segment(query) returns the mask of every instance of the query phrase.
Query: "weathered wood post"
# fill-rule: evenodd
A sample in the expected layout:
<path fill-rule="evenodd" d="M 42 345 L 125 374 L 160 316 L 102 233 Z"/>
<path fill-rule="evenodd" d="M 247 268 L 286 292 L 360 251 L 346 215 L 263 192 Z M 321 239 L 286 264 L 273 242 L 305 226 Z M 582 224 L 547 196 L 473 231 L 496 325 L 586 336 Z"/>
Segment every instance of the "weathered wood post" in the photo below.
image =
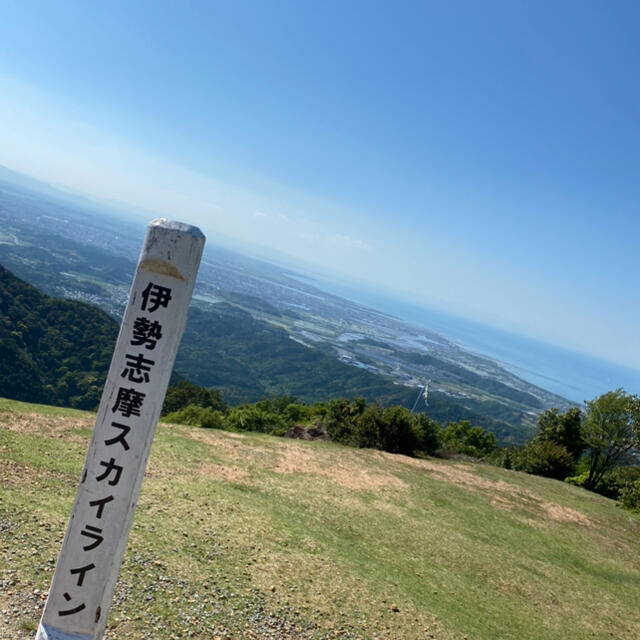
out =
<path fill-rule="evenodd" d="M 103 636 L 109 611 L 154 433 L 183 331 L 205 239 L 199 228 L 158 218 L 149 224 L 106 382 L 74 505 L 35 640 L 100 640 Z"/>

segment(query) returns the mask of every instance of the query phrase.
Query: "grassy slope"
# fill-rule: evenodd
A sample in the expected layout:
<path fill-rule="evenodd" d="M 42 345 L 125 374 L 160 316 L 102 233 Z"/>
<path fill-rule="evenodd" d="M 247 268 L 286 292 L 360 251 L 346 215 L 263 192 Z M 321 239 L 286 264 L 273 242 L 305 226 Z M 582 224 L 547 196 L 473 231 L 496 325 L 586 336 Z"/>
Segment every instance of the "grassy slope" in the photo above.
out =
<path fill-rule="evenodd" d="M 640 637 L 640 519 L 615 507 L 613 502 L 558 482 L 479 465 L 406 458 L 367 450 L 167 425 L 159 425 L 111 615 L 108 638 L 348 638 L 532 640 L 602 638 L 635 639 Z M 92 414 L 0 400 L 0 638 L 32 638 L 44 595 L 53 566 L 68 517 L 93 420 Z"/>

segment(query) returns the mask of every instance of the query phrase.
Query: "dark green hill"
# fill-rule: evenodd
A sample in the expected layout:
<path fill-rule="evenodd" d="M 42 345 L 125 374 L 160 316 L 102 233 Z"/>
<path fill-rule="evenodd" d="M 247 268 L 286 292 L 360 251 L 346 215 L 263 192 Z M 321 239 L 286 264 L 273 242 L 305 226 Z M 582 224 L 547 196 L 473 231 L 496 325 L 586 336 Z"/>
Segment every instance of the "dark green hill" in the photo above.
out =
<path fill-rule="evenodd" d="M 192 307 L 176 364 L 177 371 L 198 385 L 219 388 L 227 402 L 235 404 L 288 393 L 306 402 L 361 396 L 372 402 L 376 401 L 385 406 L 396 404 L 412 407 L 417 390 L 393 383 L 390 379 L 341 362 L 330 352 L 307 347 L 291 339 L 285 330 L 255 319 L 249 313 L 229 304 L 217 304 L 205 309 Z M 118 330 L 116 322 L 104 312 L 85 303 L 55 298 L 44 294 L 0 266 L 0 395 L 15 399 L 82 408 L 94 408 L 99 401 Z M 466 408 L 443 394 L 431 393 L 429 416 L 444 423 L 466 419 L 494 432 L 501 441 L 519 441 L 530 435 L 517 433 L 511 425 Z"/>
<path fill-rule="evenodd" d="M 118 330 L 116 322 L 101 310 L 84 303 L 50 297 L 24 282 L 0 266 L 0 395 L 11 398 L 87 409 L 95 407 L 99 400 Z"/>

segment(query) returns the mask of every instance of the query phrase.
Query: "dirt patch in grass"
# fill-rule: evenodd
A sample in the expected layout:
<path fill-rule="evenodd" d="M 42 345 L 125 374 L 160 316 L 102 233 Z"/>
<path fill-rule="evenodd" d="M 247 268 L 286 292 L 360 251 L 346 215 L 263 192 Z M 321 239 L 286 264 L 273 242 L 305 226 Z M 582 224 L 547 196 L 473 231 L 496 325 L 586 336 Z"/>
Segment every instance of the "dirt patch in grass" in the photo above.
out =
<path fill-rule="evenodd" d="M 212 463 L 204 463 L 199 468 L 198 473 L 207 477 L 214 476 L 230 482 L 240 482 L 246 479 L 249 475 L 247 471 L 239 467 L 228 466 Z"/>
<path fill-rule="evenodd" d="M 298 445 L 295 446 L 290 445 L 279 449 L 279 456 L 272 470 L 278 473 L 292 474 L 299 473 L 306 473 L 325 477 L 334 483 L 344 488 L 361 491 L 373 491 L 385 488 L 400 490 L 406 489 L 408 485 L 401 479 L 391 474 L 360 467 L 355 464 L 351 465 L 337 464 L 335 460 L 326 460 L 326 466 L 319 464 L 320 457 L 317 450 Z"/>
<path fill-rule="evenodd" d="M 196 427 L 180 427 L 183 434 L 192 439 L 215 447 L 223 449 L 226 453 L 230 453 L 235 459 L 239 458 L 238 452 L 239 448 L 245 444 L 241 442 L 247 438 L 244 435 L 230 432 L 223 432 L 215 430 L 207 430 Z M 258 451 L 266 453 L 267 451 L 254 446 L 245 445 L 253 451 Z"/>
<path fill-rule="evenodd" d="M 491 494 L 491 503 L 494 507 L 509 511 L 523 511 L 529 515 L 528 520 L 538 519 L 562 523 L 571 523 L 583 526 L 595 526 L 589 518 L 577 510 L 541 499 L 531 491 L 503 480 L 494 480 L 475 473 L 466 464 L 451 464 L 376 451 L 373 456 L 380 461 L 379 465 L 371 464 L 372 460 L 367 460 L 366 466 L 353 455 L 341 455 L 338 462 L 326 452 L 305 444 L 285 442 L 276 450 L 272 451 L 244 442 L 246 436 L 242 434 L 196 429 L 185 429 L 184 433 L 189 437 L 223 450 L 233 462 L 246 462 L 246 458 L 262 457 L 261 464 L 266 469 L 283 474 L 301 473 L 320 476 L 345 489 L 360 491 L 375 491 L 383 489 L 404 490 L 408 488 L 408 484 L 385 468 L 406 465 L 423 470 L 457 486 Z M 228 481 L 237 482 L 245 480 L 248 474 L 236 466 L 208 463 L 201 466 L 200 471 L 202 475 L 216 476 Z"/>
<path fill-rule="evenodd" d="M 259 463 L 264 469 L 284 474 L 304 473 L 324 477 L 340 487 L 360 491 L 372 491 L 388 488 L 396 490 L 406 489 L 408 485 L 404 481 L 392 474 L 376 469 L 372 469 L 369 463 L 366 468 L 356 460 L 349 459 L 349 464 L 342 463 L 336 464 L 335 459 L 318 449 L 302 443 L 283 441 L 277 449 L 267 449 L 245 441 L 246 435 L 228 432 L 208 431 L 194 428 L 185 430 L 185 434 L 189 437 L 222 450 L 228 455 L 231 461 L 245 464 L 249 458 Z M 235 466 L 211 465 L 203 465 L 201 472 L 207 475 L 217 475 L 232 481 L 241 480 L 247 476 L 238 476 L 239 471 Z"/>
<path fill-rule="evenodd" d="M 441 476 L 446 480 L 454 484 L 476 488 L 493 490 L 498 489 L 505 492 L 521 491 L 517 486 L 501 480 L 497 481 L 491 480 L 470 472 L 466 466 L 461 464 L 448 464 L 445 462 L 436 462 L 428 460 L 383 452 L 379 452 L 376 454 L 387 462 L 400 463 L 427 471 Z"/>
<path fill-rule="evenodd" d="M 540 505 L 547 517 L 551 520 L 558 522 L 574 523 L 586 526 L 594 526 L 593 521 L 583 514 L 571 508 L 548 502 L 542 501 L 541 500 Z"/>
<path fill-rule="evenodd" d="M 546 520 L 564 523 L 571 523 L 591 527 L 595 526 L 593 521 L 580 512 L 571 508 L 542 500 L 527 492 L 521 492 L 519 499 L 515 500 L 513 496 L 509 497 L 502 495 L 495 495 L 491 500 L 491 505 L 500 509 L 511 511 L 524 511 L 533 516 Z"/>
<path fill-rule="evenodd" d="M 520 487 L 506 482 L 502 480 L 492 480 L 478 475 L 471 472 L 463 465 L 455 465 L 451 466 L 444 466 L 437 468 L 434 472 L 443 476 L 454 484 L 492 491 L 496 490 L 506 494 L 520 496 L 523 492 Z"/>
<path fill-rule="evenodd" d="M 232 432 L 225 432 L 225 437 L 238 440 L 245 440 L 246 436 L 245 435 Z"/>
<path fill-rule="evenodd" d="M 543 500 L 530 491 L 519 486 L 502 480 L 493 480 L 471 472 L 465 465 L 458 464 L 450 465 L 423 460 L 382 453 L 388 459 L 394 459 L 437 475 L 443 479 L 456 485 L 472 489 L 485 490 L 492 493 L 491 504 L 498 508 L 511 511 L 520 510 L 527 511 L 535 516 L 557 522 L 578 524 L 584 526 L 594 526 L 593 522 L 586 516 L 577 510 Z"/>
<path fill-rule="evenodd" d="M 11 419 L 6 421 L 2 420 L 2 426 L 10 431 L 24 435 L 42 435 L 53 438 L 64 438 L 71 442 L 86 442 L 86 438 L 72 431 L 78 429 L 93 428 L 93 420 L 84 418 L 74 418 L 66 416 L 50 416 L 33 413 L 17 414 L 11 413 Z M 2 414 L 6 417 L 8 413 L 4 412 Z"/>

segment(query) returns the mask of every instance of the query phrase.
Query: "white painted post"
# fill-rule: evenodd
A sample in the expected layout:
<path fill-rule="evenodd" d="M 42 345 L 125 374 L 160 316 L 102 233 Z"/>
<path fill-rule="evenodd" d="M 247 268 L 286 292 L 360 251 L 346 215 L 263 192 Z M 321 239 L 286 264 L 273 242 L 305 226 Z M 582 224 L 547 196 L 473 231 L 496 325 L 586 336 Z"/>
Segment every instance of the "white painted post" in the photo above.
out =
<path fill-rule="evenodd" d="M 199 228 L 159 218 L 149 224 L 106 382 L 74 505 L 35 640 L 99 640 L 103 637 L 108 615 L 155 429 L 163 403 L 178 347 L 185 327 L 188 308 L 205 240 Z"/>

